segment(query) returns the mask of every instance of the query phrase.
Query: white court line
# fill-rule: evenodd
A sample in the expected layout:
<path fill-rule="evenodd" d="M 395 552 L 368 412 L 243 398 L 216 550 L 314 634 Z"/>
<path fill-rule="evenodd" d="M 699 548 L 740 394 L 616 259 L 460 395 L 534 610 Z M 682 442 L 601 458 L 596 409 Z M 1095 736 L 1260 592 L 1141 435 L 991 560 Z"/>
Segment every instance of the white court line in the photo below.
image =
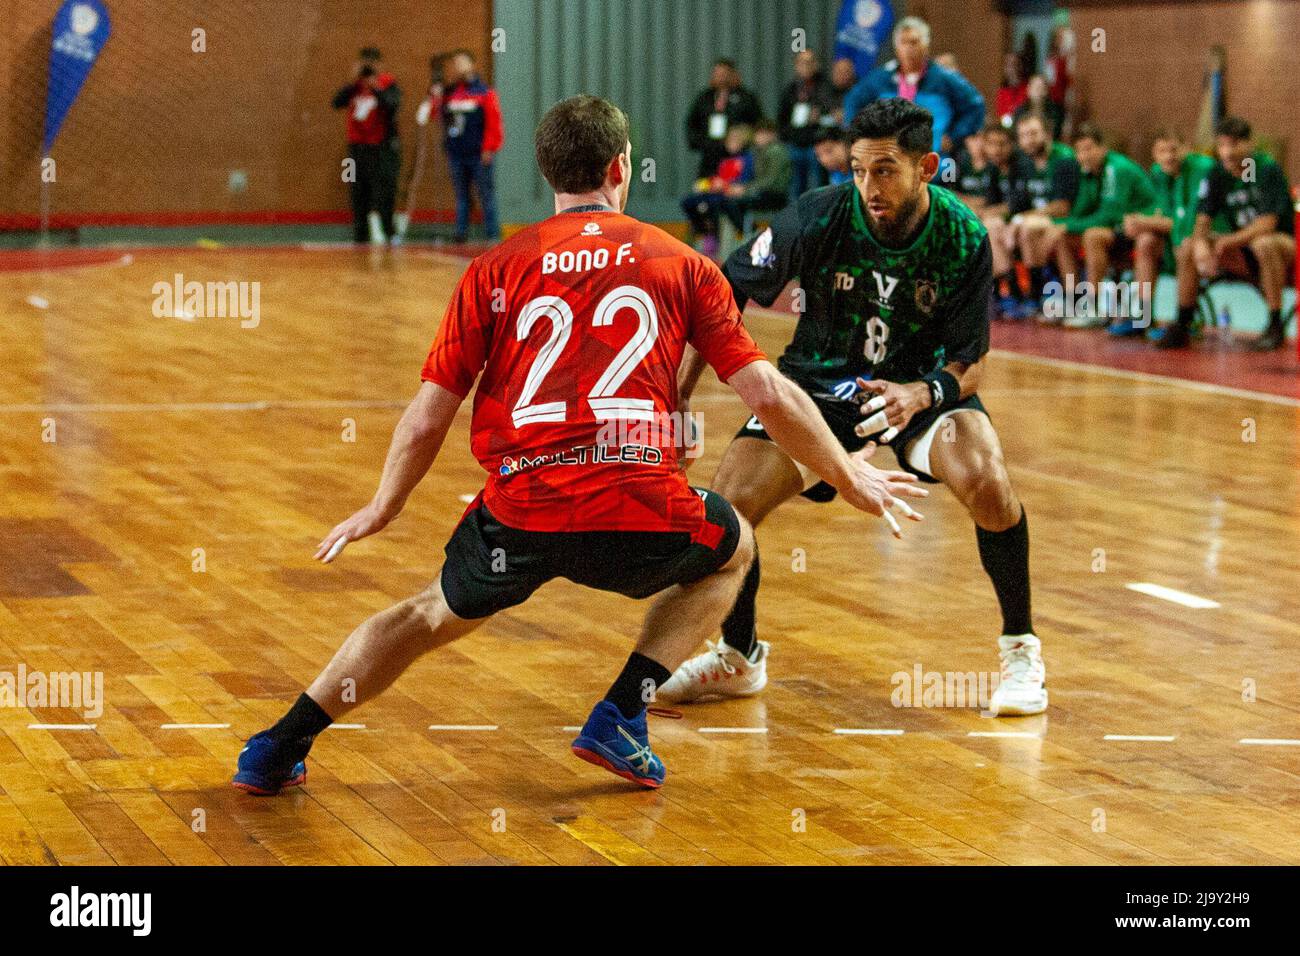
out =
<path fill-rule="evenodd" d="M 565 726 L 560 729 L 565 732 L 579 732 L 583 729 L 582 726 Z"/>
<path fill-rule="evenodd" d="M 1212 609 L 1222 607 L 1219 603 L 1214 601 L 1171 588 L 1147 582 L 1133 582 L 1125 585 L 1127 589 L 1178 604 L 1182 606 L 1194 609 Z"/>
<path fill-rule="evenodd" d="M 1220 385 L 1159 374 L 1114 368 L 997 349 L 989 353 L 1002 358 L 1059 368 L 1099 373 L 1104 375 L 1136 381 L 1159 383 L 1215 395 L 1228 395 L 1233 397 L 1257 400 L 1292 407 L 1300 407 L 1300 399 L 1263 392 Z"/>
<path fill-rule="evenodd" d="M 499 726 L 494 724 L 488 725 L 448 724 L 434 724 L 427 728 L 432 731 L 474 731 L 489 732 L 498 730 Z"/>
<path fill-rule="evenodd" d="M 232 727 L 229 723 L 169 723 L 161 725 L 161 729 L 168 730 L 209 729 L 224 729 Z"/>
<path fill-rule="evenodd" d="M 987 731 L 971 731 L 966 736 L 971 737 L 1008 738 L 1021 739 L 1042 739 L 1041 735 L 1030 732 L 1013 732 L 1005 731 L 1001 732 Z"/>
<path fill-rule="evenodd" d="M 1102 738 L 1107 741 L 1153 742 L 1172 742 L 1177 738 L 1173 735 L 1135 735 L 1107 734 Z"/>
<path fill-rule="evenodd" d="M 96 730 L 96 724 L 55 724 L 33 723 L 28 725 L 28 730 Z"/>
<path fill-rule="evenodd" d="M 1300 407 L 1300 399 L 1171 376 L 1115 368 L 1004 350 L 996 349 L 989 351 L 991 355 L 1016 361 L 1084 372 L 1090 372 L 1121 379 L 1162 384 L 1220 396 L 1225 395 L 1292 407 Z M 794 320 L 796 315 L 779 310 L 750 305 L 747 311 L 766 316 Z"/>
<path fill-rule="evenodd" d="M 724 734 L 764 734 L 768 733 L 768 728 L 764 727 L 701 727 L 697 730 L 701 733 Z"/>
<path fill-rule="evenodd" d="M 365 730 L 367 725 L 359 723 L 335 723 L 330 725 L 327 729 L 338 730 Z"/>
<path fill-rule="evenodd" d="M 900 735 L 904 734 L 904 730 L 900 729 L 853 728 L 834 728 L 833 733 L 841 735 L 891 736 Z"/>
<path fill-rule="evenodd" d="M 1238 742 L 1244 745 L 1271 746 L 1300 746 L 1300 739 L 1270 738 L 1242 738 Z"/>
<path fill-rule="evenodd" d="M 0 404 L 0 413 L 102 413 L 223 411 L 262 411 L 272 409 L 371 408 L 405 408 L 408 402 L 397 400 L 323 400 L 268 400 L 241 402 L 137 403 L 60 403 L 38 404 Z"/>

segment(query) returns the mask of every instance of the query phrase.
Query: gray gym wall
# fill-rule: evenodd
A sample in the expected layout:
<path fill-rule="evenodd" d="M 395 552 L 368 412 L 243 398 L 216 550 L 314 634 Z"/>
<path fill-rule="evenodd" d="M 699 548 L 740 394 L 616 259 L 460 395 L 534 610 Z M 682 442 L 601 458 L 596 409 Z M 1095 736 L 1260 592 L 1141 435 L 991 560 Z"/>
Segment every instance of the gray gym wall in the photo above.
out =
<path fill-rule="evenodd" d="M 828 63 L 840 0 L 495 0 L 494 24 L 506 49 L 493 53 L 493 77 L 501 102 L 506 133 L 496 178 L 501 220 L 505 223 L 530 223 L 553 213 L 550 194 L 533 161 L 532 134 L 536 124 L 553 103 L 580 92 L 606 96 L 626 111 L 631 122 L 635 174 L 627 212 L 645 221 L 681 220 L 678 202 L 695 178 L 697 156 L 686 149 L 684 123 L 691 100 L 706 84 L 713 60 L 723 56 L 736 60 L 745 85 L 757 93 L 765 113 L 774 114 L 781 88 L 792 77 L 792 30 L 806 30 L 806 44 Z M 642 159 L 655 160 L 655 182 L 641 182 Z"/>

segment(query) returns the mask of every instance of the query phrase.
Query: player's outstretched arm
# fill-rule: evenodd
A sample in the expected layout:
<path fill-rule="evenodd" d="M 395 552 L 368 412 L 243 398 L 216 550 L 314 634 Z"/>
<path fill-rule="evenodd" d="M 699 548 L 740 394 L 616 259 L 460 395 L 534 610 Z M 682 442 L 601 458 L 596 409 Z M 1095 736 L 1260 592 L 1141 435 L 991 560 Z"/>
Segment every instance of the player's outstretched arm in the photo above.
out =
<path fill-rule="evenodd" d="M 896 536 L 902 536 L 889 510 L 896 507 L 912 520 L 922 519 L 901 498 L 924 498 L 929 493 L 916 485 L 916 476 L 900 471 L 882 471 L 866 462 L 872 451 L 866 449 L 852 456 L 847 454 L 833 435 L 810 398 L 797 386 L 766 361 L 755 361 L 736 372 L 727 382 L 759 419 L 770 436 L 789 454 L 838 490 L 842 497 L 854 507 L 888 520 Z"/>
<path fill-rule="evenodd" d="M 437 384 L 425 381 L 396 426 L 385 463 L 379 487 L 373 499 L 364 507 L 334 528 L 319 545 L 315 557 L 327 563 L 339 554 L 346 544 L 382 530 L 401 512 L 409 495 L 423 478 L 437 456 L 462 400 L 460 396 Z"/>

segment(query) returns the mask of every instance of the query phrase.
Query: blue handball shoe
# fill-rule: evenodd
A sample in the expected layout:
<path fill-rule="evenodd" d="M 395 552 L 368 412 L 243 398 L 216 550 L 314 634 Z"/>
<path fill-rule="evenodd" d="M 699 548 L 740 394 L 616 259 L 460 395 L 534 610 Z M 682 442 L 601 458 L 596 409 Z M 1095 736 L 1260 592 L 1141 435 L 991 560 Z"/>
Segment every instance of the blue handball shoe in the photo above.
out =
<path fill-rule="evenodd" d="M 265 731 L 250 737 L 238 758 L 237 771 L 231 782 L 234 787 L 256 796 L 272 796 L 278 794 L 282 789 L 303 784 L 306 778 L 306 768 L 300 754 L 291 751 L 300 751 L 301 747 L 293 747 L 273 740 Z"/>
<path fill-rule="evenodd" d="M 572 751 L 578 757 L 647 788 L 658 788 L 664 783 L 665 765 L 651 750 L 648 740 L 646 715 L 644 711 L 634 718 L 625 718 L 614 704 L 608 701 L 602 701 L 596 705 L 577 738 L 572 742 Z"/>

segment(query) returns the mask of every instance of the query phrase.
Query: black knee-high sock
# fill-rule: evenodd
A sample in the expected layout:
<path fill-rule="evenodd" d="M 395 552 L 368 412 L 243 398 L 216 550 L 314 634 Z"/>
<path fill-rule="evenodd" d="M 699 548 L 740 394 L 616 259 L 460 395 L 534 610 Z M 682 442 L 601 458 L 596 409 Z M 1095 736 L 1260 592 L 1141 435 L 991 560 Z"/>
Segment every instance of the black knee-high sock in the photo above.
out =
<path fill-rule="evenodd" d="M 629 657 L 623 669 L 607 693 L 604 699 L 614 704 L 625 718 L 633 718 L 643 711 L 654 693 L 646 693 L 655 690 L 670 678 L 671 672 L 653 659 L 634 651 Z"/>
<path fill-rule="evenodd" d="M 743 582 L 732 610 L 722 624 L 722 634 L 727 645 L 750 658 L 756 646 L 756 597 L 760 582 L 760 564 L 757 549 L 754 554 L 753 562 Z"/>
<path fill-rule="evenodd" d="M 307 693 L 302 693 L 288 712 L 267 732 L 271 737 L 282 743 L 297 743 L 309 747 L 313 738 L 329 726 L 334 721 Z"/>
<path fill-rule="evenodd" d="M 995 532 L 976 527 L 979 552 L 983 566 L 991 580 L 999 602 L 1003 618 L 1003 634 L 1018 635 L 1032 632 L 1030 583 L 1028 559 L 1029 553 L 1029 540 L 1026 515 L 1022 507 L 1022 514 L 1018 523 L 1010 528 Z"/>

